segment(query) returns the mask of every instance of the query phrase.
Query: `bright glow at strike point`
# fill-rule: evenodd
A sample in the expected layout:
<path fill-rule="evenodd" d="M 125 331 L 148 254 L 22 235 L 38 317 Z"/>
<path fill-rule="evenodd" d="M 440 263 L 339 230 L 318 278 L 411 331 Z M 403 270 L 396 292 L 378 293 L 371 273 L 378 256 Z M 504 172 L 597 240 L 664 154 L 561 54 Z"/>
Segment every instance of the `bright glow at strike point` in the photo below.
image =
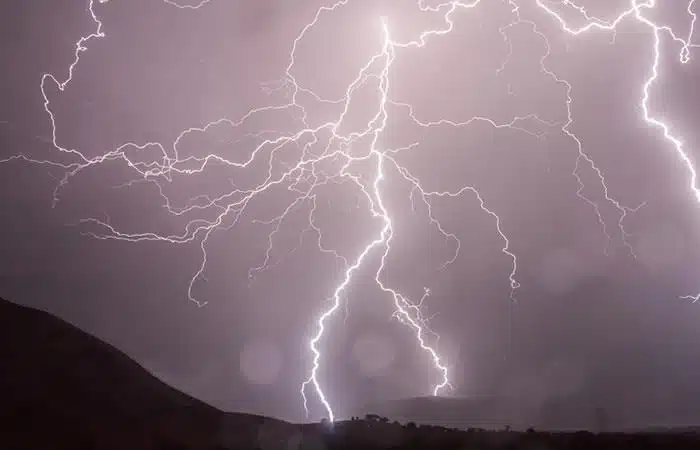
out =
<path fill-rule="evenodd" d="M 344 265 L 344 275 L 318 314 L 316 326 L 307 345 L 314 359 L 308 378 L 300 385 L 304 408 L 309 413 L 309 393 L 313 393 L 323 406 L 329 420 L 335 420 L 333 408 L 317 376 L 323 365 L 322 343 L 327 334 L 327 322 L 342 305 L 344 292 L 359 269 L 378 257 L 379 262 L 374 272 L 377 289 L 392 303 L 395 317 L 414 334 L 418 348 L 426 354 L 434 366 L 436 377 L 430 392 L 436 396 L 450 387 L 448 364 L 441 357 L 437 348 L 437 335 L 430 329 L 421 309 L 424 298 L 415 301 L 401 293 L 401 286 L 390 287 L 383 277 L 394 236 L 394 221 L 383 196 L 387 170 L 398 173 L 412 188 L 410 198 L 424 203 L 429 223 L 454 245 L 454 254 L 440 267 L 445 268 L 457 259 L 461 246 L 458 238 L 444 228 L 432 212 L 432 199 L 474 194 L 483 213 L 490 216 L 503 243 L 502 252 L 512 260 L 512 268 L 507 276 L 513 302 L 518 288 L 516 255 L 511 251 L 498 214 L 489 207 L 476 187 L 467 185 L 452 191 L 436 191 L 424 188 L 419 179 L 396 160 L 396 153 L 413 149 L 418 143 L 402 148 L 384 148 L 381 139 L 391 112 L 402 111 L 418 126 L 427 128 L 442 125 L 462 128 L 479 121 L 497 129 L 505 128 L 532 135 L 524 123 L 534 121 L 548 128 L 555 127 L 570 140 L 578 153 L 573 174 L 579 185 L 577 195 L 590 206 L 609 242 L 618 236 L 634 257 L 634 251 L 623 225 L 624 219 L 642 205 L 624 206 L 609 193 L 603 172 L 585 151 L 582 141 L 570 128 L 575 119 L 572 114 L 573 86 L 547 66 L 550 49 L 548 38 L 535 23 L 521 16 L 521 4 L 536 7 L 563 32 L 574 36 L 594 32 L 615 33 L 621 23 L 632 21 L 642 25 L 653 38 L 649 53 L 648 75 L 639 89 L 640 120 L 663 135 L 666 143 L 685 164 L 691 193 L 700 204 L 700 191 L 694 166 L 680 139 L 672 133 L 672 125 L 657 118 L 649 104 L 650 94 L 659 75 L 663 38 L 670 39 L 678 50 L 678 61 L 683 64 L 688 62 L 696 45 L 692 43 L 696 17 L 691 0 L 686 3 L 690 31 L 683 37 L 670 27 L 658 24 L 647 16 L 657 6 L 654 0 L 633 0 L 614 18 L 605 20 L 590 15 L 584 7 L 570 1 L 502 0 L 510 9 L 511 22 L 499 31 L 510 49 L 509 28 L 521 24 L 527 25 L 545 44 L 547 52 L 539 60 L 542 75 L 566 88 L 566 119 L 560 123 L 547 122 L 532 114 L 501 123 L 488 117 L 473 117 L 463 123 L 443 119 L 424 121 L 415 116 L 413 106 L 392 98 L 390 77 L 401 77 L 392 64 L 407 50 L 430 52 L 431 42 L 451 32 L 458 23 L 457 13 L 478 8 L 483 1 L 448 1 L 430 6 L 422 0 L 415 0 L 422 13 L 440 17 L 440 25 L 424 30 L 413 40 L 399 41 L 391 32 L 402 27 L 390 17 L 378 18 L 381 45 L 357 72 L 341 99 L 325 99 L 304 86 L 294 75 L 297 47 L 314 27 L 330 14 L 342 14 L 350 0 L 343 0 L 320 8 L 290 44 L 289 60 L 280 84 L 289 90 L 288 103 L 257 107 L 236 120 L 222 119 L 183 130 L 170 145 L 153 142 L 127 142 L 99 156 L 89 158 L 82 151 L 61 145 L 47 87 L 55 87 L 62 93 L 71 81 L 90 42 L 107 36 L 95 4 L 111 7 L 107 0 L 90 0 L 88 10 L 95 24 L 94 32 L 77 40 L 73 61 L 62 76 L 43 74 L 40 85 L 45 110 L 51 123 L 54 150 L 74 160 L 68 163 L 19 155 L 6 160 L 21 160 L 65 169 L 54 191 L 54 205 L 59 199 L 61 189 L 79 172 L 108 161 L 123 161 L 139 179 L 159 186 L 174 176 L 202 173 L 215 163 L 241 170 L 249 168 L 261 158 L 269 158 L 267 177 L 250 189 L 235 188 L 217 197 L 200 196 L 184 207 L 175 207 L 161 188 L 164 205 L 172 215 L 217 211 L 213 219 L 208 214 L 189 222 L 179 234 L 164 235 L 153 232 L 125 233 L 104 219 L 84 218 L 80 223 L 91 226 L 89 234 L 96 238 L 134 242 L 157 241 L 173 244 L 197 243 L 202 251 L 201 264 L 189 283 L 188 298 L 200 306 L 207 303 L 194 298 L 193 286 L 203 275 L 207 262 L 208 239 L 215 230 L 228 230 L 239 223 L 253 199 L 274 188 L 285 187 L 297 195 L 280 215 L 263 223 L 272 226 L 264 261 L 248 273 L 252 277 L 269 267 L 274 238 L 290 213 L 303 205 L 310 206 L 309 227 L 317 236 L 319 249 Z M 366 213 L 383 224 L 376 234 L 366 236 L 365 244 L 350 259 L 321 244 L 323 230 L 314 221 L 317 191 L 339 182 L 352 184 L 368 203 Z M 253 117 L 273 110 L 301 113 L 301 125 L 298 130 L 267 139 L 255 146 L 246 160 L 234 161 L 217 154 L 181 157 L 177 145 L 189 134 L 206 132 L 216 125 L 240 126 Z M 349 110 L 359 88 L 376 84 L 376 99 L 369 120 L 360 130 L 342 132 Z M 309 95 L 320 102 L 341 106 L 339 114 L 321 123 L 311 124 L 299 94 Z M 580 170 L 584 167 L 591 168 L 602 188 L 603 198 L 598 201 L 585 196 Z M 304 148 L 298 160 L 280 173 L 273 168 L 274 157 L 293 144 Z M 162 161 L 142 162 L 128 156 L 126 150 L 155 149 L 162 154 Z M 612 206 L 621 214 L 613 235 L 600 210 L 602 202 Z M 184 10 L 204 8 L 215 0 L 205 0 L 191 6 L 164 0 L 169 5 Z M 359 164 L 371 164 L 373 172 L 369 181 L 352 171 Z M 563 11 L 574 14 L 584 24 L 575 28 L 564 19 Z M 336 173 L 329 173 L 320 165 L 333 162 L 341 164 Z M 699 294 L 683 296 L 697 302 Z M 321 152 L 310 151 L 315 144 L 323 148 Z"/>

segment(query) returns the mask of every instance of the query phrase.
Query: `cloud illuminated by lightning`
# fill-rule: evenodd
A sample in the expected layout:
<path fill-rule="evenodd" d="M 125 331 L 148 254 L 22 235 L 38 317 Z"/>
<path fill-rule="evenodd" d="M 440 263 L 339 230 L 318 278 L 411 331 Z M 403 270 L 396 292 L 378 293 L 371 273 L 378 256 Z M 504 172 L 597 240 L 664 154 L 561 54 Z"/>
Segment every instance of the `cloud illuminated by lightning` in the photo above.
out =
<path fill-rule="evenodd" d="M 481 0 L 467 2 L 452 0 L 431 6 L 417 0 L 417 6 L 423 13 L 440 15 L 443 25 L 421 31 L 416 39 L 400 41 L 393 37 L 391 18 L 381 17 L 381 48 L 365 62 L 340 99 L 325 99 L 306 87 L 294 75 L 298 45 L 327 14 L 341 13 L 350 0 L 342 0 L 320 8 L 293 40 L 283 78 L 276 83 L 265 87 L 269 93 L 285 91 L 289 102 L 255 108 L 237 120 L 222 119 L 182 131 L 169 147 L 157 142 L 127 142 L 97 157 L 88 157 L 80 151 L 59 144 L 55 119 L 46 85 L 53 85 L 62 93 L 72 80 L 81 56 L 91 41 L 106 37 L 93 0 L 89 1 L 88 11 L 95 24 L 95 31 L 77 41 L 73 59 L 63 79 L 48 73 L 41 77 L 40 89 L 51 125 L 52 146 L 68 160 L 40 160 L 22 154 L 4 161 L 18 159 L 65 169 L 53 193 L 54 206 L 59 200 L 61 189 L 79 172 L 108 161 L 123 161 L 138 177 L 124 186 L 147 181 L 158 187 L 165 207 L 172 215 L 183 216 L 200 213 L 202 217 L 190 220 L 179 234 L 164 235 L 154 232 L 126 233 L 111 224 L 109 219 L 87 218 L 80 222 L 92 228 L 87 233 L 96 238 L 134 242 L 159 241 L 174 244 L 198 243 L 202 255 L 201 264 L 189 283 L 188 298 L 200 306 L 207 303 L 194 298 L 194 283 L 203 276 L 207 263 L 207 247 L 210 236 L 216 231 L 231 229 L 239 223 L 255 198 L 276 188 L 285 188 L 296 196 L 275 218 L 253 221 L 262 226 L 271 226 L 267 250 L 261 263 L 249 271 L 250 279 L 278 263 L 271 256 L 274 240 L 292 211 L 308 207 L 308 228 L 300 236 L 299 249 L 306 231 L 315 234 L 319 250 L 342 265 L 344 274 L 318 318 L 316 331 L 307 344 L 313 356 L 311 372 L 301 387 L 304 407 L 308 414 L 307 388 L 312 387 L 331 422 L 336 416 L 318 378 L 323 355 L 319 346 L 325 336 L 329 320 L 341 306 L 346 289 L 359 269 L 370 262 L 372 254 L 380 256 L 374 277 L 378 288 L 391 299 L 395 317 L 414 333 L 419 348 L 429 356 L 440 377 L 431 391 L 435 396 L 450 385 L 447 366 L 437 352 L 438 335 L 431 330 L 421 308 L 430 290 L 417 302 L 388 285 L 383 276 L 394 237 L 394 223 L 382 192 L 388 170 L 398 173 L 411 187 L 410 196 L 412 204 L 417 200 L 426 206 L 429 223 L 448 240 L 454 243 L 454 253 L 440 268 L 445 269 L 458 258 L 461 246 L 456 234 L 445 229 L 433 214 L 431 200 L 437 198 L 453 198 L 468 194 L 476 196 L 482 211 L 494 219 L 496 230 L 503 242 L 502 252 L 512 260 L 512 269 L 508 276 L 512 302 L 519 284 L 517 278 L 517 260 L 497 213 L 490 209 L 478 189 L 469 185 L 450 191 L 440 191 L 424 188 L 420 180 L 396 159 L 398 153 L 416 149 L 418 142 L 402 148 L 386 148 L 380 143 L 390 113 L 403 114 L 417 126 L 427 128 L 442 126 L 465 127 L 480 121 L 499 130 L 505 128 L 539 138 L 525 123 L 532 120 L 548 130 L 556 129 L 574 143 L 577 153 L 573 175 L 580 186 L 576 194 L 592 208 L 607 239 L 605 251 L 614 239 L 600 209 L 603 200 L 619 212 L 617 227 L 621 242 L 635 255 L 623 225 L 625 217 L 642 206 L 630 207 L 621 204 L 609 192 L 603 172 L 585 151 L 581 139 L 570 130 L 574 120 L 571 109 L 573 86 L 545 65 L 551 50 L 547 37 L 533 21 L 521 17 L 519 1 L 503 0 L 510 8 L 511 22 L 499 30 L 510 51 L 498 72 L 507 66 L 512 48 L 508 31 L 517 25 L 527 25 L 544 43 L 546 51 L 539 61 L 542 73 L 566 90 L 566 118 L 558 123 L 547 122 L 532 114 L 501 123 L 487 117 L 473 117 L 461 123 L 447 119 L 427 120 L 419 118 L 411 105 L 391 97 L 390 81 L 394 61 L 400 52 L 409 49 L 429 51 L 430 41 L 451 32 L 456 25 L 456 12 L 479 7 Z M 577 35 L 596 30 L 615 33 L 619 24 L 626 20 L 634 20 L 648 27 L 654 38 L 650 73 L 641 90 L 640 103 L 644 122 L 660 130 L 686 166 L 690 174 L 690 187 L 698 203 L 700 198 L 696 171 L 680 140 L 672 133 L 671 126 L 655 117 L 649 107 L 650 91 L 658 77 L 662 36 L 668 36 L 680 46 L 679 61 L 686 64 L 690 58 L 696 16 L 693 10 L 694 0 L 688 2 L 687 11 L 692 23 L 687 37 L 682 38 L 669 27 L 656 24 L 644 14 L 656 6 L 655 0 L 632 0 L 627 9 L 608 22 L 590 15 L 584 7 L 567 0 L 556 3 L 542 0 L 528 0 L 560 26 L 562 32 Z M 356 188 L 366 203 L 368 215 L 382 223 L 381 227 L 352 258 L 324 245 L 323 230 L 315 222 L 318 192 L 328 186 L 346 183 Z M 286 112 L 299 115 L 301 126 L 294 133 L 260 132 L 257 138 L 273 135 L 252 148 L 248 157 L 238 161 L 215 155 L 180 157 L 178 145 L 189 134 L 204 133 L 219 125 L 239 127 L 255 116 L 272 112 Z M 163 188 L 163 182 L 172 181 L 174 175 L 190 175 L 204 172 L 216 163 L 235 169 L 247 169 L 260 159 L 268 161 L 267 175 L 251 188 L 234 188 L 217 196 L 196 195 L 187 205 L 176 206 Z M 377 99 L 368 122 L 358 130 L 344 132 L 349 110 L 358 89 L 376 85 Z M 327 122 L 313 123 L 299 99 L 302 94 L 310 96 L 317 102 L 338 107 L 338 113 Z M 583 195 L 584 187 L 580 171 L 586 166 L 593 171 L 604 191 L 600 202 Z M 275 158 L 291 148 L 301 148 L 301 155 L 281 172 L 274 164 Z M 127 156 L 127 149 L 156 149 L 162 160 L 145 162 Z M 570 26 L 559 12 L 559 8 L 568 8 L 584 19 L 585 24 L 577 28 Z M 184 10 L 200 9 L 213 0 L 205 0 L 188 5 L 169 0 L 163 2 Z M 353 171 L 358 165 L 370 163 L 373 173 L 369 180 Z M 324 164 L 338 163 L 339 169 L 329 173 Z M 700 295 L 686 297 L 697 301 Z"/>

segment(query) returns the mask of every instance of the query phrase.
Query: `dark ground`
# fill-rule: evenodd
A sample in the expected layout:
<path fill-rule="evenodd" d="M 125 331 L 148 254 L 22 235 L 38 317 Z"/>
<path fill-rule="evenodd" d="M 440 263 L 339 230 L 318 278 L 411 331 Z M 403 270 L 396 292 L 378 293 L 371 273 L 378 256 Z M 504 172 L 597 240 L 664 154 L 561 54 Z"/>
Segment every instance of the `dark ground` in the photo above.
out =
<path fill-rule="evenodd" d="M 461 430 L 394 422 L 377 415 L 338 423 L 296 425 L 265 417 L 234 413 L 225 413 L 169 387 L 115 348 L 44 312 L 16 305 L 0 299 L 0 446 L 2 450 L 102 449 L 126 450 L 151 449 L 238 449 L 283 450 L 301 449 L 320 450 L 343 449 L 516 449 L 539 450 L 574 449 L 700 449 L 700 434 L 693 430 L 627 434 L 560 433 L 497 431 L 479 429 Z"/>

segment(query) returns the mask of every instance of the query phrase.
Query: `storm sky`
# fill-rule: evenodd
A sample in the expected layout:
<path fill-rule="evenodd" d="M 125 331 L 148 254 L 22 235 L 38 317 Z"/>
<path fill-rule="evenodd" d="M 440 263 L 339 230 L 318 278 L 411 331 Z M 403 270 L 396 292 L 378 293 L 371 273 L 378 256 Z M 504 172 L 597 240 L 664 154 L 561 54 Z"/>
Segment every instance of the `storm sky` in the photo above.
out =
<path fill-rule="evenodd" d="M 446 395 L 524 395 L 529 402 L 585 398 L 606 408 L 631 411 L 628 421 L 660 420 L 678 424 L 700 419 L 688 412 L 700 408 L 700 304 L 679 297 L 700 291 L 700 209 L 689 186 L 689 172 L 662 133 L 644 122 L 641 108 L 642 86 L 650 74 L 654 39 L 650 29 L 629 18 L 615 33 L 596 31 L 573 37 L 531 0 L 521 0 L 519 24 L 508 1 L 485 0 L 474 8 L 456 10 L 451 33 L 429 38 L 424 48 L 397 49 L 389 71 L 389 101 L 412 105 L 413 117 L 423 122 L 465 122 L 478 115 L 502 124 L 530 114 L 550 123 L 522 120 L 519 130 L 477 121 L 465 126 L 418 126 L 402 105 L 390 104 L 378 147 L 395 150 L 381 186 L 394 232 L 381 280 L 416 302 L 429 289 L 422 311 L 440 340 L 427 336 L 447 364 L 454 389 Z M 186 244 L 101 239 L 111 231 L 86 217 L 110 224 L 121 233 L 182 234 L 193 219 L 213 220 L 220 212 L 217 205 L 177 216 L 167 212 L 239 189 L 251 189 L 268 176 L 269 148 L 245 170 L 214 162 L 199 173 L 146 181 L 119 157 L 81 170 L 53 195 L 66 170 L 16 159 L 0 164 L 0 296 L 46 310 L 117 346 L 166 382 L 222 409 L 261 413 L 291 420 L 305 420 L 299 389 L 313 362 L 307 344 L 346 267 L 323 246 L 352 261 L 382 228 L 361 190 L 347 179 L 333 178 L 287 215 L 267 250 L 274 221 L 298 196 L 288 185 L 307 190 L 310 174 L 255 197 L 235 222 L 230 214 L 206 242 L 207 264 L 190 292 L 204 307 L 188 299 L 189 284 L 202 263 L 201 234 Z M 309 92 L 298 97 L 312 125 L 338 119 L 338 105 L 317 99 L 342 99 L 361 68 L 383 49 L 382 15 L 395 41 L 415 40 L 424 29 L 444 27 L 444 13 L 420 12 L 415 1 L 353 1 L 323 14 L 297 45 L 294 64 L 285 79 L 294 40 L 326 1 L 211 1 L 198 9 L 182 9 L 161 0 L 114 0 L 94 6 L 106 37 L 90 40 L 64 92 L 48 81 L 45 91 L 55 117 L 57 143 L 93 159 L 127 143 L 161 143 L 168 156 L 182 131 L 224 118 L 237 121 L 253 108 L 290 103 L 290 75 Z M 324 352 L 318 377 L 339 416 L 365 403 L 429 394 L 440 376 L 408 327 L 392 317 L 392 300 L 373 280 L 384 250 L 376 249 L 353 277 L 318 347 Z M 17 154 L 71 165 L 77 158 L 56 151 L 40 85 L 44 72 L 66 79 L 78 38 L 96 31 L 85 1 L 37 2 L 10 0 L 0 5 L 0 59 L 6 63 L 0 86 L 0 160 Z M 664 37 L 659 78 L 652 88 L 650 107 L 679 136 L 692 159 L 700 141 L 696 123 L 700 115 L 699 62 L 679 63 L 680 44 Z M 214 154 L 235 162 L 246 161 L 260 142 L 304 129 L 299 108 L 260 112 L 236 128 L 226 123 L 186 135 L 177 145 L 179 160 Z M 511 261 L 494 221 L 471 191 L 456 197 L 430 197 L 430 208 L 443 230 L 460 240 L 460 251 L 451 265 L 456 246 L 429 218 L 429 209 L 397 167 L 405 168 L 428 191 L 454 191 L 472 185 L 499 221 L 517 261 L 515 303 L 510 300 Z M 362 132 L 380 105 L 380 60 L 354 95 L 339 133 Z M 567 119 L 567 85 L 542 72 L 541 60 L 547 68 L 571 85 L 573 132 L 605 178 L 609 196 L 629 208 L 644 205 L 624 218 L 624 237 L 617 225 L 621 217 L 590 165 L 579 157 L 576 141 L 561 130 Z M 692 22 L 685 2 L 667 2 L 649 17 L 687 37 Z M 300 157 L 304 144 L 320 155 L 331 136 L 319 132 L 317 143 L 307 136 L 276 154 L 271 172 L 282 173 Z M 628 7 L 628 1 L 581 1 L 591 15 L 609 20 Z M 158 147 L 123 148 L 131 162 L 163 164 Z M 371 186 L 375 168 L 370 160 L 353 167 L 353 174 Z M 363 137 L 346 150 L 356 156 L 367 152 L 371 141 Z M 313 393 L 309 393 L 312 420 L 325 414 Z M 326 161 L 317 174 L 335 174 L 343 162 Z M 586 19 L 564 8 L 561 14 L 576 27 Z M 603 228 L 593 207 L 576 192 L 599 205 Z M 189 159 L 179 169 L 199 167 Z"/>

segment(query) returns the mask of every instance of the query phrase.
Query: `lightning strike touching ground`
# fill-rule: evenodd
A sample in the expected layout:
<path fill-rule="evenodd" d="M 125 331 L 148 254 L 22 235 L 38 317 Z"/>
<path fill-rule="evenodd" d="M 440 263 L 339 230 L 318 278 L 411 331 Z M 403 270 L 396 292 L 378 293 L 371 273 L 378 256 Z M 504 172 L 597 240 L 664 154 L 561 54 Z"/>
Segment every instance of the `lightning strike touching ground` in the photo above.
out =
<path fill-rule="evenodd" d="M 425 188 L 419 179 L 397 160 L 398 153 L 415 151 L 419 142 L 400 148 L 385 148 L 381 141 L 390 114 L 402 115 L 420 128 L 467 127 L 478 122 L 497 130 L 508 129 L 538 139 L 555 132 L 571 140 L 578 154 L 572 174 L 579 185 L 577 196 L 591 207 L 607 240 L 604 253 L 615 239 L 600 209 L 604 201 L 618 212 L 617 228 L 620 241 L 635 256 L 623 224 L 626 217 L 644 205 L 624 206 L 610 193 L 602 170 L 586 152 L 582 141 L 572 130 L 573 86 L 546 65 L 551 52 L 549 40 L 534 21 L 521 16 L 522 4 L 534 6 L 559 25 L 562 32 L 573 36 L 596 30 L 615 34 L 620 23 L 629 20 L 645 25 L 654 38 L 649 75 L 641 89 L 640 100 L 643 121 L 659 130 L 687 167 L 691 191 L 700 204 L 700 190 L 693 162 L 670 125 L 655 117 L 649 105 L 651 90 L 659 74 L 662 37 L 669 37 L 680 47 L 679 61 L 686 64 L 690 60 L 695 22 L 694 0 L 687 2 L 687 12 L 691 22 L 687 37 L 682 38 L 671 27 L 659 25 L 645 15 L 656 6 L 655 0 L 631 0 L 628 8 L 608 22 L 590 15 L 585 7 L 567 0 L 556 3 L 543 0 L 502 0 L 510 9 L 510 23 L 499 30 L 509 51 L 496 75 L 507 67 L 512 49 L 510 30 L 523 25 L 543 41 L 546 50 L 539 60 L 541 73 L 565 89 L 566 116 L 559 122 L 545 121 L 533 113 L 502 123 L 488 117 L 473 117 L 461 123 L 447 119 L 427 120 L 419 118 L 412 105 L 391 97 L 390 78 L 402 76 L 393 70 L 393 63 L 402 51 L 430 51 L 430 42 L 452 32 L 456 25 L 458 12 L 467 12 L 480 6 L 481 0 L 466 2 L 451 0 L 430 6 L 421 0 L 415 5 L 422 13 L 440 18 L 441 26 L 422 30 L 415 39 L 402 41 L 392 36 L 391 27 L 398 27 L 389 16 L 376 19 L 381 27 L 381 48 L 359 69 L 342 98 L 326 99 L 307 87 L 294 75 L 298 46 L 327 15 L 341 14 L 350 1 L 344 0 L 319 8 L 292 42 L 288 61 L 282 80 L 262 86 L 268 94 L 284 92 L 288 102 L 253 108 L 236 121 L 225 118 L 183 130 L 169 147 L 158 142 L 127 142 L 97 157 L 88 157 L 79 150 L 61 145 L 47 87 L 52 84 L 61 94 L 71 82 L 82 55 L 92 41 L 106 37 L 94 0 L 87 7 L 96 29 L 76 42 L 74 56 L 63 79 L 48 73 L 41 77 L 40 89 L 51 126 L 51 142 L 61 159 L 37 159 L 21 154 L 3 161 L 22 160 L 64 170 L 53 192 L 53 205 L 59 201 L 62 188 L 79 172 L 109 161 L 122 161 L 137 177 L 121 187 L 130 187 L 143 182 L 157 186 L 165 209 L 174 216 L 202 215 L 189 221 L 178 235 L 153 232 L 127 233 L 112 225 L 106 213 L 106 219 L 86 218 L 80 221 L 91 237 L 132 242 L 158 241 L 174 245 L 197 243 L 203 258 L 189 283 L 188 298 L 201 307 L 207 302 L 194 296 L 195 283 L 203 277 L 208 262 L 207 249 L 213 232 L 229 230 L 239 224 L 256 198 L 279 187 L 294 193 L 296 197 L 273 219 L 252 219 L 260 227 L 271 227 L 263 260 L 247 274 L 251 280 L 282 261 L 272 258 L 273 243 L 293 211 L 308 209 L 308 226 L 300 235 L 296 252 L 307 234 L 315 235 L 318 250 L 342 266 L 344 273 L 318 317 L 315 332 L 307 344 L 313 357 L 310 376 L 300 385 L 304 408 L 309 413 L 307 391 L 311 386 L 331 422 L 337 417 L 318 379 L 323 355 L 320 345 L 326 334 L 328 321 L 344 302 L 347 314 L 347 289 L 359 269 L 371 263 L 374 253 L 380 258 L 373 277 L 379 290 L 392 301 L 393 316 L 414 333 L 419 348 L 427 354 L 439 376 L 431 391 L 434 396 L 450 387 L 449 370 L 437 351 L 438 337 L 423 314 L 423 303 L 431 293 L 429 288 L 417 303 L 386 283 L 384 274 L 395 237 L 395 225 L 383 194 L 389 169 L 410 185 L 410 204 L 423 203 L 430 225 L 455 246 L 453 255 L 439 267 L 445 271 L 459 257 L 461 244 L 456 234 L 446 230 L 433 213 L 433 198 L 455 199 L 465 194 L 476 196 L 481 210 L 495 221 L 495 228 L 503 243 L 502 252 L 513 262 L 508 276 L 511 306 L 516 299 L 518 262 L 499 218 L 476 188 L 470 185 L 444 192 Z M 365 245 L 352 258 L 324 245 L 324 231 L 316 222 L 318 195 L 324 187 L 340 184 L 353 185 L 366 203 L 366 213 L 383 224 L 375 235 L 367 236 Z M 187 135 L 206 133 L 220 125 L 239 128 L 253 118 L 273 111 L 299 115 L 300 128 L 292 132 L 263 131 L 251 137 L 262 139 L 243 160 L 232 160 L 218 154 L 180 157 L 179 145 Z M 235 187 L 217 196 L 201 195 L 193 197 L 188 204 L 177 206 L 163 187 L 176 176 L 200 174 L 217 164 L 236 170 L 247 170 L 261 160 L 268 162 L 265 178 L 251 187 Z M 369 121 L 358 130 L 342 131 L 359 89 L 376 85 L 377 100 Z M 315 123 L 300 98 L 306 95 L 321 104 L 340 108 L 330 120 Z M 581 171 L 586 167 L 592 171 L 602 190 L 601 201 L 586 196 Z M 157 150 L 160 159 L 145 162 L 129 156 L 128 150 Z M 585 21 L 578 29 L 569 25 L 559 10 L 568 8 Z M 204 8 L 214 0 L 186 4 L 164 0 L 168 5 L 185 10 Z M 302 149 L 295 163 L 279 162 L 279 156 L 292 148 Z M 356 166 L 370 163 L 373 173 L 369 179 L 356 173 Z M 546 132 L 533 132 L 527 122 L 538 123 Z M 326 168 L 333 164 L 340 164 L 334 172 Z M 700 294 L 686 298 L 699 301 Z"/>

